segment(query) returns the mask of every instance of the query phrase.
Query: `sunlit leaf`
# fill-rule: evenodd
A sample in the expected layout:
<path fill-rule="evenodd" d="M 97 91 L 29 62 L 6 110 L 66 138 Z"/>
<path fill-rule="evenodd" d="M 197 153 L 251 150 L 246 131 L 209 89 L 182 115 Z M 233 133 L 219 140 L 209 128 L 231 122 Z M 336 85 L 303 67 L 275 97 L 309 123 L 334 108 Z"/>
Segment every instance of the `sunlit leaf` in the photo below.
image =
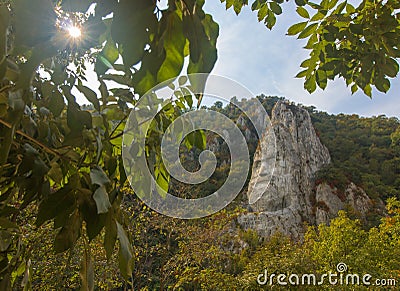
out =
<path fill-rule="evenodd" d="M 302 17 L 308 19 L 310 18 L 310 16 L 307 10 L 303 7 L 299 6 L 298 8 L 297 6 L 296 12 Z"/>
<path fill-rule="evenodd" d="M 295 24 L 290 27 L 289 28 L 287 34 L 290 35 L 295 35 L 301 32 L 306 27 L 308 22 L 300 22 Z"/>

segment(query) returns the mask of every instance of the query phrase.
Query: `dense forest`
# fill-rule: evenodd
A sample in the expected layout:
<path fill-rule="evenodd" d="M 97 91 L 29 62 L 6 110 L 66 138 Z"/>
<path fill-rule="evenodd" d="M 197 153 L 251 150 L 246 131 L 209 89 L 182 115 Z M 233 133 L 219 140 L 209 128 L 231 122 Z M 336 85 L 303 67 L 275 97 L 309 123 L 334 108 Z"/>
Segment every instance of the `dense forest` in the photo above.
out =
<path fill-rule="evenodd" d="M 323 112 L 318 112 L 312 111 L 311 116 L 315 127 L 320 136 L 321 141 L 327 146 L 332 157 L 332 165 L 325 172 L 321 174 L 321 177 L 334 183 L 339 189 L 345 182 L 350 180 L 364 188 L 368 195 L 372 198 L 380 198 L 384 199 L 395 196 L 400 199 L 400 157 L 399 136 L 400 130 L 399 123 L 399 119 L 394 117 L 389 118 L 383 115 L 372 117 L 360 117 L 357 115 L 347 115 L 341 114 L 336 116 L 327 114 Z"/>
<path fill-rule="evenodd" d="M 317 182 L 326 181 L 339 189 L 350 181 L 362 186 L 371 197 L 387 201 L 387 217 L 379 218 L 376 227 L 367 227 L 349 213 L 342 210 L 330 225 L 309 226 L 303 241 L 295 241 L 278 233 L 268 238 L 260 238 L 255 231 L 241 229 L 234 218 L 247 211 L 243 206 L 245 191 L 227 208 L 207 218 L 192 220 L 182 220 L 166 217 L 151 210 L 136 197 L 128 185 L 124 189 L 126 197 L 122 207 L 130 214 L 125 217 L 129 226 L 128 233 L 133 242 L 134 266 L 131 278 L 128 282 L 119 275 L 117 254 L 108 261 L 102 247 L 101 237 L 91 241 L 81 240 L 76 248 L 66 253 L 54 255 L 49 251 L 54 238 L 50 231 L 53 224 L 49 223 L 37 228 L 33 227 L 35 209 L 31 208 L 26 212 L 24 226 L 25 239 L 31 249 L 33 272 L 32 285 L 34 289 L 77 289 L 80 285 L 80 258 L 92 249 L 92 258 L 87 267 L 94 269 L 95 283 L 98 289 L 119 290 L 130 288 L 137 290 L 252 290 L 270 288 L 286 290 L 290 286 L 295 290 L 297 285 L 280 286 L 276 280 L 264 285 L 257 284 L 257 277 L 267 270 L 269 274 L 299 274 L 301 284 L 301 275 L 314 273 L 318 282 L 323 273 L 337 272 L 337 263 L 347 263 L 347 273 L 362 275 L 366 273 L 371 275 L 371 284 L 377 284 L 375 279 L 384 279 L 385 285 L 394 285 L 391 279 L 400 280 L 400 204 L 399 199 L 400 191 L 400 123 L 397 118 L 377 117 L 361 117 L 354 115 L 332 115 L 318 111 L 313 107 L 305 107 L 309 112 L 316 130 L 322 141 L 328 148 L 332 158 L 331 164 L 318 173 Z M 196 186 L 184 186 L 173 180 L 171 186 L 175 194 L 192 198 L 209 195 L 222 184 L 229 170 L 228 164 L 220 161 L 216 171 L 209 181 Z M 190 151 L 182 145 L 181 152 L 184 165 L 193 170 L 198 166 L 197 157 L 200 150 L 193 146 Z M 232 105 L 223 106 L 218 103 L 211 107 L 225 114 L 234 120 L 238 118 L 240 112 Z M 284 98 L 263 96 L 258 97 L 269 113 L 276 102 Z M 319 290 L 333 288 L 327 280 L 320 286 L 314 286 L 313 281 L 302 285 L 302 289 Z M 364 288 L 361 283 L 336 286 L 341 290 Z M 219 160 L 227 160 L 223 142 L 217 155 Z M 209 143 L 215 137 L 209 132 L 208 137 Z M 23 274 L 16 274 L 16 279 L 21 280 Z M 254 152 L 255 144 L 249 147 Z"/>

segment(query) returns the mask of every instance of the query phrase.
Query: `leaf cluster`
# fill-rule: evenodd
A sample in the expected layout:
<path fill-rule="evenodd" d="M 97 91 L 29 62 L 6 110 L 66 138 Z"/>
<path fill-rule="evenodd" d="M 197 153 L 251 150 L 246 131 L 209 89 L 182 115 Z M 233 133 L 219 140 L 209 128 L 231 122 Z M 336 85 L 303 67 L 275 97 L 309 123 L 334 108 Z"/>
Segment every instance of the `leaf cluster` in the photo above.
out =
<path fill-rule="evenodd" d="M 0 2 L 0 198 L 1 237 L 0 280 L 8 289 L 17 282 L 11 278 L 24 275 L 18 262 L 28 263 L 28 255 L 20 250 L 21 236 L 17 219 L 29 205 L 36 205 L 38 210 L 35 227 L 39 227 L 52 220 L 56 234 L 53 247 L 56 253 L 72 250 L 81 240 L 91 241 L 104 232 L 103 243 L 108 260 L 113 255 L 115 243 L 119 242 L 119 267 L 124 278 L 129 279 L 132 273 L 134 257 L 130 238 L 126 231 L 127 226 L 126 213 L 120 207 L 123 196 L 121 189 L 127 180 L 121 156 L 122 136 L 126 118 L 140 96 L 160 82 L 177 77 L 182 73 L 186 59 L 188 61 L 187 73 L 210 72 L 217 58 L 216 45 L 218 26 L 210 15 L 203 11 L 204 1 L 168 1 L 167 8 L 160 8 L 157 1 L 83 1 L 20 0 Z M 162 109 L 149 131 L 149 137 L 169 125 L 174 118 L 193 105 L 193 95 L 177 88 L 175 100 L 170 106 Z M 85 251 L 82 260 L 82 283 L 85 289 L 93 289 L 93 257 L 89 251 Z M 151 166 L 158 182 L 167 190 L 169 178 L 160 157 L 155 157 Z M 98 83 L 97 89 L 88 83 L 87 66 L 94 66 Z M 81 38 L 73 38 L 67 33 L 70 25 L 81 27 Z M 146 146 L 146 154 L 155 153 L 159 144 L 150 142 Z M 83 106 L 77 101 L 78 94 L 85 97 L 89 105 Z M 30 279 L 28 272 L 23 286 L 28 286 Z"/>

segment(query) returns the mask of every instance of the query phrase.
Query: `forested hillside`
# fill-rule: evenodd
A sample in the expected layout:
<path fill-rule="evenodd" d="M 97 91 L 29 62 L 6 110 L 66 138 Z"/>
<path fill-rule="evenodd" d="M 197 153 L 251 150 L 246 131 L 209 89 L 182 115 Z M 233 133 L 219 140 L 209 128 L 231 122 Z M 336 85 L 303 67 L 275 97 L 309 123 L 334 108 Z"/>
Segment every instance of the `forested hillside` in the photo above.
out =
<path fill-rule="evenodd" d="M 138 199 L 127 184 L 123 191 L 127 194 L 123 207 L 130 215 L 125 217 L 129 230 L 128 236 L 133 240 L 134 265 L 131 281 L 125 281 L 119 274 L 116 255 L 109 262 L 101 246 L 101 238 L 90 241 L 84 240 L 73 250 L 68 253 L 55 255 L 48 251 L 54 238 L 49 231 L 51 224 L 32 229 L 35 209 L 28 210 L 24 224 L 25 239 L 30 248 L 33 270 L 32 285 L 35 289 L 50 288 L 79 288 L 80 257 L 86 253 L 90 247 L 96 251 L 92 253 L 93 258 L 88 267 L 94 269 L 96 286 L 101 289 L 108 290 L 133 286 L 134 290 L 164 290 L 169 288 L 179 290 L 258 290 L 264 288 L 257 283 L 257 276 L 267 269 L 269 273 L 291 273 L 300 274 L 309 273 L 322 274 L 330 271 L 335 272 L 337 263 L 346 263 L 351 273 L 370 273 L 374 279 L 380 278 L 400 280 L 400 239 L 398 234 L 400 230 L 400 203 L 392 198 L 387 205 L 388 217 L 382 219 L 375 228 L 366 229 L 358 220 L 352 219 L 350 214 L 343 212 L 327 226 L 309 227 L 303 242 L 293 240 L 278 233 L 269 238 L 261 238 L 252 230 L 242 231 L 235 221 L 237 216 L 247 211 L 242 207 L 246 195 L 241 195 L 224 210 L 206 218 L 187 221 L 166 217 L 151 210 Z M 306 107 L 310 113 L 316 130 L 322 141 L 329 149 L 332 159 L 331 165 L 319 173 L 318 182 L 325 181 L 339 188 L 351 181 L 363 187 L 371 197 L 376 198 L 400 197 L 400 124 L 398 119 L 382 116 L 365 118 L 354 115 L 331 115 L 318 111 L 313 107 Z M 216 153 L 219 160 L 216 171 L 209 181 L 199 185 L 184 186 L 175 181 L 171 185 L 174 194 L 191 198 L 209 195 L 223 183 L 229 169 L 227 147 L 221 142 Z M 189 150 L 183 145 L 181 151 L 183 163 L 192 171 L 198 167 L 197 157 L 201 150 L 194 147 Z M 241 112 L 231 105 L 225 107 L 218 103 L 211 107 L 225 114 L 234 120 L 238 119 Z M 278 97 L 258 96 L 269 113 L 276 102 L 285 100 Z M 321 286 L 302 286 L 303 290 L 328 290 L 332 287 L 327 281 Z M 208 133 L 208 143 L 216 143 L 215 136 Z M 250 140 L 250 151 L 254 154 L 256 141 Z M 351 289 L 355 286 L 341 286 L 341 290 Z M 284 289 L 288 286 L 278 286 L 275 279 L 273 286 Z M 17 281 L 23 277 L 17 274 Z"/>
<path fill-rule="evenodd" d="M 350 180 L 364 188 L 368 195 L 372 198 L 378 197 L 384 199 L 395 196 L 400 199 L 400 146 L 399 142 L 400 132 L 400 123 L 398 118 L 393 117 L 389 118 L 383 115 L 371 117 L 360 117 L 357 115 L 347 115 L 341 114 L 336 116 L 317 111 L 310 109 L 314 125 L 318 132 L 321 140 L 328 148 L 332 157 L 332 165 L 321 174 L 320 178 L 332 183 L 340 189 L 346 181 Z"/>
<path fill-rule="evenodd" d="M 354 183 L 364 189 L 371 198 L 378 198 L 385 200 L 390 197 L 396 197 L 400 200 L 400 120 L 396 117 L 387 117 L 383 115 L 370 117 L 363 117 L 356 115 L 347 115 L 343 114 L 335 115 L 320 111 L 314 107 L 303 106 L 310 114 L 315 129 L 321 141 L 328 149 L 332 159 L 331 164 L 321 171 L 317 178 L 317 184 L 325 181 L 341 190 L 350 182 Z M 233 120 L 237 120 L 241 111 L 232 104 L 223 107 L 221 102 L 216 102 L 211 109 L 220 111 Z M 284 97 L 266 96 L 262 94 L 258 98 L 265 108 L 269 115 L 274 105 L 279 101 L 285 101 Z M 221 171 L 228 171 L 220 166 L 210 183 L 219 185 L 222 181 L 221 176 Z M 250 156 L 254 153 L 258 140 L 248 140 Z M 221 150 L 217 155 L 221 160 L 230 155 L 224 151 L 228 149 L 222 145 Z M 194 154 L 197 149 L 193 149 Z"/>

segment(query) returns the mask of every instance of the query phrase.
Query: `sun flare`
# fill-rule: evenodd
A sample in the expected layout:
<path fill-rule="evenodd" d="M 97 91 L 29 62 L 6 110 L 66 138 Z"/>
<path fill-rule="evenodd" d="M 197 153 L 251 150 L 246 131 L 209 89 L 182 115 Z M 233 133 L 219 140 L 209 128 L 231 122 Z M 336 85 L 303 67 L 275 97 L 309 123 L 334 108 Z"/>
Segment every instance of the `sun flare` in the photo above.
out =
<path fill-rule="evenodd" d="M 69 35 L 73 38 L 79 38 L 82 34 L 82 32 L 80 28 L 76 26 L 72 26 L 68 28 Z"/>

